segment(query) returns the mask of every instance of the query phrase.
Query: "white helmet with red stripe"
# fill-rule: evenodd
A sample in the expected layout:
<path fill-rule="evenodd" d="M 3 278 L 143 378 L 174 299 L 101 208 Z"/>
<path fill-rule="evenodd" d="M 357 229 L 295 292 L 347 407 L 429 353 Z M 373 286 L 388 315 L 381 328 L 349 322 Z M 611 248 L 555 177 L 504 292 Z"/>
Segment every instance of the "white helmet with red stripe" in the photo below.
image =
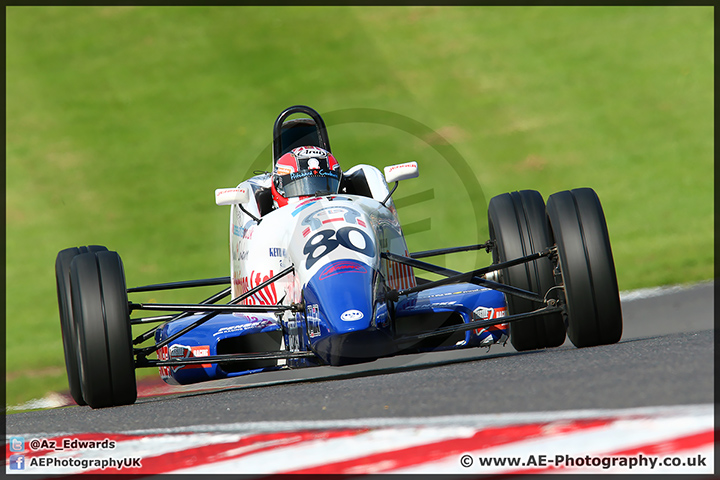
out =
<path fill-rule="evenodd" d="M 271 186 L 273 197 L 279 207 L 287 205 L 289 198 L 297 197 L 301 199 L 317 195 L 333 194 L 338 192 L 339 184 L 342 173 L 338 162 L 331 153 L 321 148 L 312 146 L 305 146 L 296 148 L 282 156 L 276 162 L 273 173 Z"/>

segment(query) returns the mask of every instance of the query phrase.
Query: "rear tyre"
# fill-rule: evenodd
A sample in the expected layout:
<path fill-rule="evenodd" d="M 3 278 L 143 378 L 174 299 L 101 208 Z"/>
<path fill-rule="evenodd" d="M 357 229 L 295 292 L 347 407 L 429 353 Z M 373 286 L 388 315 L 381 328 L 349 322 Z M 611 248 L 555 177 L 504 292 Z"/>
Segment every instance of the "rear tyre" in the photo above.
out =
<path fill-rule="evenodd" d="M 597 194 L 591 188 L 581 188 L 556 193 L 550 196 L 547 203 L 547 211 L 554 238 L 557 245 L 561 276 L 565 291 L 568 322 L 567 335 L 575 346 L 582 347 L 616 343 L 622 336 L 622 315 L 615 269 L 605 217 Z"/>
<path fill-rule="evenodd" d="M 541 251 L 553 244 L 545 210 L 545 204 L 540 193 L 531 189 L 498 195 L 490 200 L 488 214 L 490 238 L 494 243 L 492 254 L 494 263 L 502 262 Z M 560 346 L 565 340 L 565 325 L 561 313 L 554 313 L 509 323 L 509 336 L 514 349 L 522 351 Z M 498 274 L 502 283 L 543 295 L 555 286 L 552 261 L 546 257 L 535 261 L 500 270 Z M 529 312 L 545 306 L 544 304 L 511 295 L 506 295 L 509 315 Z"/>
<path fill-rule="evenodd" d="M 82 395 L 77 358 L 77 348 L 75 340 L 75 322 L 73 317 L 70 284 L 70 265 L 74 257 L 82 253 L 92 252 L 107 251 L 106 247 L 93 245 L 85 247 L 73 247 L 60 251 L 56 258 L 55 269 L 60 321 L 64 352 L 66 369 L 71 396 L 78 405 L 86 405 Z"/>
<path fill-rule="evenodd" d="M 134 403 L 137 397 L 130 321 L 126 286 L 122 261 L 115 251 L 83 253 L 73 258 L 70 269 L 72 308 L 76 324 L 79 376 L 84 399 L 93 409 Z"/>

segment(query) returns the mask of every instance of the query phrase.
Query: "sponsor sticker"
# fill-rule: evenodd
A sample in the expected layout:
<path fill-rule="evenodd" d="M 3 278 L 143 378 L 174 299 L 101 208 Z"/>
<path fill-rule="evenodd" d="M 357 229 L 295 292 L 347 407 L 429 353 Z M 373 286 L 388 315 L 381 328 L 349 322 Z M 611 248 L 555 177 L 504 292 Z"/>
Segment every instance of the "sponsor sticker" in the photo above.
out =
<path fill-rule="evenodd" d="M 217 189 L 215 193 L 218 198 L 222 196 L 230 194 L 241 193 L 241 194 L 246 192 L 246 188 L 230 188 L 226 189 Z"/>
<path fill-rule="evenodd" d="M 294 217 L 300 213 L 302 211 L 307 208 L 311 206 L 316 202 L 322 200 L 321 196 L 318 198 L 314 198 L 307 200 L 301 202 L 295 206 L 295 210 L 290 214 Z"/>
<path fill-rule="evenodd" d="M 313 338 L 321 335 L 319 313 L 319 309 L 317 304 L 311 304 L 307 306 L 307 323 L 308 337 Z"/>
<path fill-rule="evenodd" d="M 486 344 L 498 343 L 507 339 L 507 324 L 504 323 L 474 330 L 474 333 L 480 337 L 481 341 L 481 345 Z M 484 320 L 497 319 L 506 316 L 507 311 L 505 307 L 498 308 L 494 308 L 479 306 L 473 312 L 473 320 Z"/>
<path fill-rule="evenodd" d="M 360 311 L 355 309 L 351 309 L 344 312 L 341 316 L 341 320 L 346 321 L 354 321 L 361 320 L 364 316 L 364 314 Z"/>
<path fill-rule="evenodd" d="M 198 357 L 209 356 L 210 350 L 209 345 L 201 346 L 188 346 L 177 344 L 170 345 L 169 354 L 169 359 L 177 359 Z M 195 364 L 191 365 L 180 365 L 171 367 L 173 371 L 176 371 L 183 368 L 210 368 L 211 364 Z"/>
<path fill-rule="evenodd" d="M 243 305 L 276 305 L 278 301 L 277 293 L 274 282 L 270 284 L 253 295 L 244 299 L 242 302 Z M 239 282 L 243 294 L 253 289 L 262 283 L 270 279 L 275 274 L 271 269 L 268 273 L 252 271 L 249 275 L 241 278 Z"/>
<path fill-rule="evenodd" d="M 400 169 L 413 168 L 417 167 L 417 162 L 411 162 L 403 164 L 402 164 L 390 166 L 391 167 L 386 167 L 386 171 L 388 172 L 392 172 Z"/>
<path fill-rule="evenodd" d="M 494 308 L 479 306 L 473 312 L 473 319 L 477 320 L 482 319 L 484 320 L 498 318 L 505 316 L 506 312 L 506 307 L 498 308 Z"/>
<path fill-rule="evenodd" d="M 230 326 L 226 327 L 221 327 L 217 332 L 212 335 L 215 336 L 237 332 L 242 332 L 247 330 L 258 329 L 262 329 L 274 323 L 270 320 L 264 319 L 262 320 L 258 320 L 248 323 L 244 323 Z"/>
<path fill-rule="evenodd" d="M 341 206 L 332 206 L 328 207 L 322 208 L 310 214 L 302 220 L 302 225 L 310 227 L 313 231 L 316 230 L 325 224 L 333 222 L 343 222 L 351 224 L 361 224 L 357 221 L 361 218 L 361 213 L 357 210 L 349 207 Z M 362 222 L 362 226 L 366 226 L 365 222 Z"/>
<path fill-rule="evenodd" d="M 350 272 L 361 273 L 367 273 L 367 269 L 364 264 L 356 261 L 348 260 L 341 260 L 330 263 L 321 269 L 318 277 L 321 281 L 337 274 Z"/>
<path fill-rule="evenodd" d="M 311 147 L 298 147 L 292 150 L 292 152 L 295 157 L 300 159 L 314 157 L 327 158 L 327 152 L 322 149 Z"/>
<path fill-rule="evenodd" d="M 293 172 L 293 168 L 289 166 L 283 165 L 278 165 L 277 168 L 277 175 L 281 175 L 280 176 L 289 174 Z"/>
<path fill-rule="evenodd" d="M 158 350 L 158 360 L 180 359 L 187 358 L 209 356 L 210 352 L 209 345 L 199 346 L 187 346 L 178 344 L 174 344 L 169 347 L 167 345 Z M 172 372 L 176 372 L 183 368 L 191 369 L 192 368 L 210 368 L 211 364 L 195 364 L 191 365 L 186 365 L 164 366 L 159 367 L 160 374 L 163 379 L 169 378 Z"/>

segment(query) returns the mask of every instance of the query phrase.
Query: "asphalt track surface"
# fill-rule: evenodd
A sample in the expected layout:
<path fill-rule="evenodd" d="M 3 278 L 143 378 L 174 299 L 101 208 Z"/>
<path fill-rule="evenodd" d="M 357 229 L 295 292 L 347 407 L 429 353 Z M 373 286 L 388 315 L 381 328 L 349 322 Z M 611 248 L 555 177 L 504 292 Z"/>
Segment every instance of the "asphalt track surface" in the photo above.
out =
<path fill-rule="evenodd" d="M 713 402 L 714 317 L 713 313 L 714 283 L 706 283 L 686 289 L 664 291 L 659 295 L 623 301 L 624 331 L 621 341 L 613 345 L 576 349 L 568 341 L 560 348 L 518 353 L 510 345 L 468 350 L 396 357 L 348 367 L 322 367 L 260 374 L 243 378 L 206 383 L 213 391 L 191 391 L 141 399 L 135 405 L 96 410 L 77 406 L 6 415 L 6 434 L 46 433 L 110 432 L 175 427 L 205 429 L 224 424 L 265 421 L 304 421 L 411 417 L 676 405 L 707 404 Z"/>

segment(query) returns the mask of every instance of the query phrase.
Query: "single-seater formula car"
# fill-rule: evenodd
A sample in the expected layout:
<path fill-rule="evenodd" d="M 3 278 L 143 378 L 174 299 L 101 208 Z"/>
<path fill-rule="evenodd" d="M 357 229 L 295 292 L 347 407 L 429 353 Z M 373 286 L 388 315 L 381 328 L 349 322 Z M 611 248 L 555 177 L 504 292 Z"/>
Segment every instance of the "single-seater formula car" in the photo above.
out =
<path fill-rule="evenodd" d="M 360 363 L 401 354 L 485 346 L 509 340 L 518 352 L 563 345 L 566 335 L 578 348 L 619 342 L 622 331 L 622 317 L 614 263 L 603 210 L 593 189 L 584 188 L 558 192 L 545 199 L 536 191 L 523 190 L 492 197 L 488 207 L 489 241 L 479 244 L 409 253 L 392 196 L 399 183 L 418 176 L 418 165 L 412 162 L 384 167 L 384 174 L 371 165 L 358 165 L 342 172 L 331 152 L 325 123 L 316 111 L 303 105 L 284 109 L 273 125 L 272 171 L 257 175 L 234 187 L 215 190 L 216 204 L 230 206 L 230 276 L 126 288 L 123 264 L 118 254 L 98 245 L 61 250 L 56 258 L 56 278 L 66 365 L 71 394 L 77 403 L 95 408 L 131 404 L 137 397 L 135 368 L 156 367 L 167 383 L 187 384 L 280 369 Z M 140 303 L 128 300 L 132 293 L 223 284 L 223 290 L 199 303 L 178 304 Z M 489 266 L 462 273 L 420 259 L 482 248 L 493 256 Z M 131 324 L 155 326 L 133 339 Z M 137 311 L 159 311 L 158 316 L 130 317 Z M 436 274 L 433 282 L 414 274 L 424 271 Z"/>

